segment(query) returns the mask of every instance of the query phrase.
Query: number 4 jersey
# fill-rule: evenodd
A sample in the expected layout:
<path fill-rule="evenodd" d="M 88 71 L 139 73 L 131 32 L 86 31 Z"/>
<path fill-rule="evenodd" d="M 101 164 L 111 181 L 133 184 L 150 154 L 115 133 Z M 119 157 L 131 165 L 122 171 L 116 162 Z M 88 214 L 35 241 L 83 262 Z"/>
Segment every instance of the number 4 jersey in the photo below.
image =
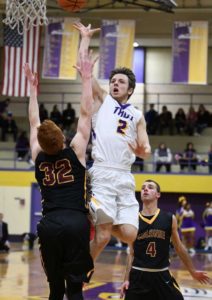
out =
<path fill-rule="evenodd" d="M 135 156 L 129 148 L 128 143 L 133 143 L 137 138 L 137 125 L 140 119 L 143 117 L 141 112 L 132 105 L 127 103 L 128 104 L 121 104 L 114 99 L 109 95 L 107 95 L 103 103 L 97 113 L 93 116 L 92 121 L 92 156 L 94 160 L 94 164 L 100 164 L 106 166 L 110 166 L 116 168 L 126 169 L 129 170 L 132 164 L 135 160 Z"/>
<path fill-rule="evenodd" d="M 40 152 L 37 157 L 35 163 L 35 176 L 40 187 L 42 198 L 42 202 L 43 214 L 49 211 L 57 209 L 72 209 L 84 211 L 86 212 L 85 203 L 85 168 L 79 161 L 75 153 L 72 148 L 65 148 L 56 155 L 48 155 L 43 152 Z"/>
<path fill-rule="evenodd" d="M 148 217 L 144 216 L 139 212 L 139 228 L 137 237 L 134 243 L 134 260 L 132 265 L 135 267 L 149 269 L 161 269 L 166 268 L 170 265 L 169 258 L 170 242 L 172 230 L 172 213 L 167 213 L 158 209 L 155 215 Z"/>

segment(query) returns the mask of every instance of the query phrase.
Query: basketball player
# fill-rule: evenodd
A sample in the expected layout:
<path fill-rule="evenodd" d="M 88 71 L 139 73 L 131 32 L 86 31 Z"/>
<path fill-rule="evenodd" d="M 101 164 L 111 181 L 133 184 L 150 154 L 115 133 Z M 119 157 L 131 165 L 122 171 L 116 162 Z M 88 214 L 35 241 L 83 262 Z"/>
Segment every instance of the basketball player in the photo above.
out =
<path fill-rule="evenodd" d="M 125 281 L 122 286 L 121 291 L 121 297 L 123 297 L 126 292 L 125 300 L 138 300 L 142 299 L 149 300 L 155 299 L 160 300 L 168 300 L 172 299 L 179 300 L 184 299 L 177 283 L 169 271 L 169 260 L 170 238 L 177 253 L 192 277 L 201 283 L 205 283 L 209 282 L 209 278 L 205 272 L 200 271 L 196 271 L 190 258 L 186 250 L 181 242 L 178 234 L 176 217 L 172 214 L 161 210 L 158 207 L 158 200 L 160 197 L 160 186 L 154 180 L 147 180 L 142 184 L 141 195 L 141 199 L 143 204 L 143 208 L 139 215 L 139 227 L 138 234 L 130 253 L 126 270 Z"/>
<path fill-rule="evenodd" d="M 90 128 L 92 109 L 92 96 L 91 75 L 94 62 L 91 61 L 91 57 L 86 54 L 87 52 L 81 57 L 80 64 L 76 67 L 82 78 L 82 97 L 80 109 L 80 114 L 76 134 L 72 140 L 70 147 L 66 148 L 64 143 L 65 139 L 61 129 L 53 122 L 47 119 L 40 125 L 37 97 L 37 76 L 31 72 L 27 62 L 24 67 L 25 74 L 30 84 L 29 118 L 30 124 L 30 142 L 32 157 L 35 163 L 35 175 L 40 187 L 42 196 L 42 209 L 43 217 L 37 227 L 43 266 L 49 283 L 50 293 L 49 300 L 62 300 L 65 293 L 65 285 L 68 299 L 75 300 L 79 300 L 83 299 L 82 292 L 82 286 L 83 282 L 88 282 L 93 269 L 93 262 L 89 252 L 89 222 L 87 218 L 87 210 L 85 206 L 85 156 L 87 144 L 90 136 Z"/>
<path fill-rule="evenodd" d="M 133 93 L 136 83 L 135 76 L 130 69 L 124 67 L 112 70 L 109 80 L 109 94 L 99 86 L 98 82 L 93 78 L 92 86 L 94 99 L 94 108 L 92 120 L 92 156 L 94 163 L 92 167 L 89 171 L 91 178 L 91 183 L 93 196 L 90 203 L 90 210 L 95 226 L 96 232 L 94 239 L 91 243 L 91 254 L 95 260 L 111 238 L 111 233 L 125 243 L 130 244 L 135 240 L 137 234 L 138 224 L 138 203 L 134 194 L 135 187 L 134 178 L 131 172 L 131 167 L 135 160 L 136 156 L 143 158 L 149 157 L 151 150 L 148 137 L 146 131 L 146 124 L 142 112 L 137 109 L 132 105 L 127 102 Z M 89 46 L 90 40 L 93 34 L 100 29 L 91 29 L 90 24 L 86 27 L 80 23 L 75 23 L 74 27 L 81 32 L 81 40 L 79 53 L 83 53 Z"/>

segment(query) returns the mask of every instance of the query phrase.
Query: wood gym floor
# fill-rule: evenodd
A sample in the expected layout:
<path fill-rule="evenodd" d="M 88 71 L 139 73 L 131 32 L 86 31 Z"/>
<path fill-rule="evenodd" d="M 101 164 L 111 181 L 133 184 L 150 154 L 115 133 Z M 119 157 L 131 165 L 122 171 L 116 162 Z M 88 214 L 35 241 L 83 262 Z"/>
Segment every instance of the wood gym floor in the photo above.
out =
<path fill-rule="evenodd" d="M 0 300 L 37 300 L 48 299 L 48 287 L 44 273 L 40 263 L 39 251 L 37 245 L 32 251 L 23 251 L 20 244 L 12 245 L 10 253 L 0 253 Z M 127 255 L 125 250 L 117 250 L 114 248 L 106 248 L 97 261 L 94 274 L 90 284 L 86 288 L 84 292 L 84 299 L 87 300 L 110 299 L 119 299 L 119 289 L 123 279 Z M 171 257 L 171 270 L 180 285 L 185 298 L 185 300 L 212 300 L 212 285 L 202 285 L 192 279 L 190 275 L 185 269 L 182 263 L 176 255 L 172 254 Z M 194 255 L 192 259 L 197 269 L 207 271 L 210 277 L 212 278 L 212 252 L 210 253 L 199 253 Z"/>

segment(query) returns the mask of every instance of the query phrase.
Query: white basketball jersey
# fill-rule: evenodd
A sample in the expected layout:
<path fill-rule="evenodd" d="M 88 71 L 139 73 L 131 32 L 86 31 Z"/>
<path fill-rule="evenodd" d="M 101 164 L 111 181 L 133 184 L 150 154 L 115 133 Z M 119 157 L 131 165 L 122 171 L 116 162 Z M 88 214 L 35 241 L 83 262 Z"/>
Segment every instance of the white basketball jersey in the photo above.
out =
<path fill-rule="evenodd" d="M 99 164 L 116 168 L 122 168 L 120 169 L 130 170 L 131 166 L 135 160 L 135 156 L 129 147 L 127 143 L 131 143 L 137 139 L 137 125 L 139 121 L 143 116 L 141 112 L 132 105 L 130 104 L 121 104 L 114 99 L 109 95 L 107 95 L 103 103 L 97 113 L 93 115 L 92 122 L 92 156 L 94 160 L 94 164 Z"/>

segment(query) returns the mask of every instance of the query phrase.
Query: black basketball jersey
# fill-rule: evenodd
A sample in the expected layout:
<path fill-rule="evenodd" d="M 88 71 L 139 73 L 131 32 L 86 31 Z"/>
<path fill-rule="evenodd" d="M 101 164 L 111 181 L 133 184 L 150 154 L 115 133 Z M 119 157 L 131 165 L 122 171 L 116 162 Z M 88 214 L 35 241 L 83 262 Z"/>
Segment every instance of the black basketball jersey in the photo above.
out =
<path fill-rule="evenodd" d="M 72 148 L 69 147 L 61 151 L 56 155 L 49 155 L 43 152 L 40 152 L 37 157 L 35 163 L 35 176 L 39 185 L 41 190 L 43 214 L 49 211 L 57 209 L 74 209 L 84 211 L 86 212 L 85 203 L 86 188 L 85 167 L 81 164 Z"/>
<path fill-rule="evenodd" d="M 161 269 L 169 266 L 169 253 L 170 241 L 172 229 L 172 213 L 167 213 L 158 209 L 155 215 L 150 218 L 145 217 L 139 212 L 139 228 L 137 237 L 134 243 L 134 259 L 132 265 L 136 267 L 143 268 Z"/>

